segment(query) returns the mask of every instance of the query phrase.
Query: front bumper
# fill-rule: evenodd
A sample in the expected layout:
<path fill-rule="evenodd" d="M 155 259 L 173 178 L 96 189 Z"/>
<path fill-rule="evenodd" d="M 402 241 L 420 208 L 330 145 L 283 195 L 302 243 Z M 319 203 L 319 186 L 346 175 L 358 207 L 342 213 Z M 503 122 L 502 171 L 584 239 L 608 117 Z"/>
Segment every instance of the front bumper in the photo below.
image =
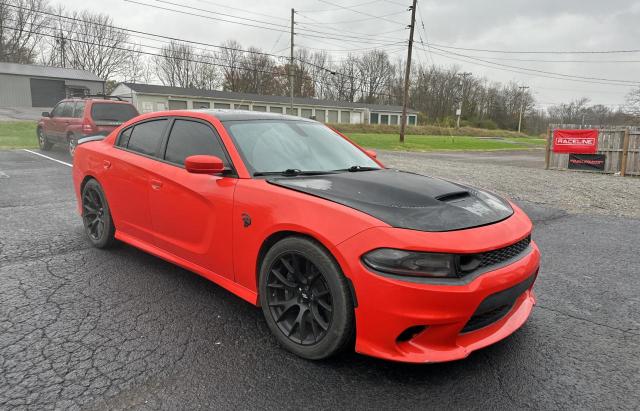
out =
<path fill-rule="evenodd" d="M 499 248 L 509 242 L 516 242 L 530 233 L 530 221 L 523 214 L 490 226 L 445 233 L 423 233 L 387 228 L 371 229 L 339 245 L 340 253 L 351 263 L 345 272 L 353 283 L 357 300 L 356 317 L 356 352 L 390 360 L 419 363 L 448 361 L 465 358 L 473 351 L 490 345 L 506 337 L 522 326 L 529 316 L 535 302 L 532 287 L 539 269 L 540 255 L 537 246 L 533 241 L 528 249 L 508 264 L 484 273 L 469 281 L 452 284 L 435 284 L 399 280 L 374 273 L 362 264 L 360 257 L 365 251 L 385 245 L 390 246 L 403 232 L 410 237 L 404 247 L 416 249 L 408 244 L 420 239 L 420 244 L 440 244 L 443 252 L 474 252 Z M 489 303 L 507 293 L 509 289 L 513 290 L 507 307 L 488 307 L 480 305 L 489 298 Z"/>

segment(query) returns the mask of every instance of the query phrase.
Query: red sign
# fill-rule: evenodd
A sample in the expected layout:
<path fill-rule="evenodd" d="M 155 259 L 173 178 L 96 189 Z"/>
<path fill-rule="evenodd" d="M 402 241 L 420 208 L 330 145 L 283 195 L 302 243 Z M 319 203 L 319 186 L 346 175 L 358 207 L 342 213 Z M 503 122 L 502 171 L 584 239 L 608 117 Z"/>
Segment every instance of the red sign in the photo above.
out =
<path fill-rule="evenodd" d="M 555 129 L 553 136 L 553 152 L 559 153 L 593 154 L 597 152 L 598 133 L 598 129 L 577 129 L 567 130 Z"/>

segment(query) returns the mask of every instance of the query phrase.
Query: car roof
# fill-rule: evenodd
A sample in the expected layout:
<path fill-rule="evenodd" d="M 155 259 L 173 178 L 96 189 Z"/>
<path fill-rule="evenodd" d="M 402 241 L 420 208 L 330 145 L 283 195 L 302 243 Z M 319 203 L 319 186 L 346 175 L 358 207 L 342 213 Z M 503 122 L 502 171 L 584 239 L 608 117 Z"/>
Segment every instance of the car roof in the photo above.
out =
<path fill-rule="evenodd" d="M 192 110 L 179 110 L 182 112 L 204 113 L 215 117 L 221 121 L 236 121 L 259 120 L 292 120 L 314 122 L 314 120 L 301 117 L 277 113 L 261 112 L 242 110 L 216 109 L 196 109 Z"/>

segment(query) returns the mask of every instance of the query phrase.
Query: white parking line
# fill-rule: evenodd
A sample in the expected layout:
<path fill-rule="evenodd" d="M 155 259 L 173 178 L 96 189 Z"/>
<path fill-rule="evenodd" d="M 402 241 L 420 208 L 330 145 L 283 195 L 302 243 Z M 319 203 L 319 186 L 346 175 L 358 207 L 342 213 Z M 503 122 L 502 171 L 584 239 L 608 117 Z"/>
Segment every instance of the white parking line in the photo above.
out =
<path fill-rule="evenodd" d="M 53 161 L 67 166 L 72 168 L 72 164 L 50 157 L 34 151 L 28 149 L 24 149 L 22 150 L 39 156 Z"/>

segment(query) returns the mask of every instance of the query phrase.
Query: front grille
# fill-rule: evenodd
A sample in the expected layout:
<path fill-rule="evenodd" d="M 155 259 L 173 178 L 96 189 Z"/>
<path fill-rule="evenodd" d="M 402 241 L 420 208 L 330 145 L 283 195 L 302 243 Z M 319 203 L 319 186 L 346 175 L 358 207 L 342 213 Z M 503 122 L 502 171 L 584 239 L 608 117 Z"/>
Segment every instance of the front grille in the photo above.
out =
<path fill-rule="evenodd" d="M 499 320 L 505 316 L 509 312 L 513 305 L 514 304 L 505 304 L 489 311 L 484 313 L 473 315 L 462 330 L 461 332 L 464 333 L 476 330 L 482 328 L 491 324 Z"/>
<path fill-rule="evenodd" d="M 529 236 L 510 246 L 495 250 L 478 254 L 480 261 L 478 268 L 481 268 L 496 265 L 515 257 L 527 249 L 531 241 L 531 237 Z"/>
<path fill-rule="evenodd" d="M 487 271 L 488 268 L 499 265 L 516 257 L 528 249 L 531 242 L 531 237 L 527 235 L 527 237 L 509 246 L 503 248 L 475 254 L 463 254 L 459 255 L 459 262 L 458 275 L 462 277 L 463 276 L 480 271 Z"/>

